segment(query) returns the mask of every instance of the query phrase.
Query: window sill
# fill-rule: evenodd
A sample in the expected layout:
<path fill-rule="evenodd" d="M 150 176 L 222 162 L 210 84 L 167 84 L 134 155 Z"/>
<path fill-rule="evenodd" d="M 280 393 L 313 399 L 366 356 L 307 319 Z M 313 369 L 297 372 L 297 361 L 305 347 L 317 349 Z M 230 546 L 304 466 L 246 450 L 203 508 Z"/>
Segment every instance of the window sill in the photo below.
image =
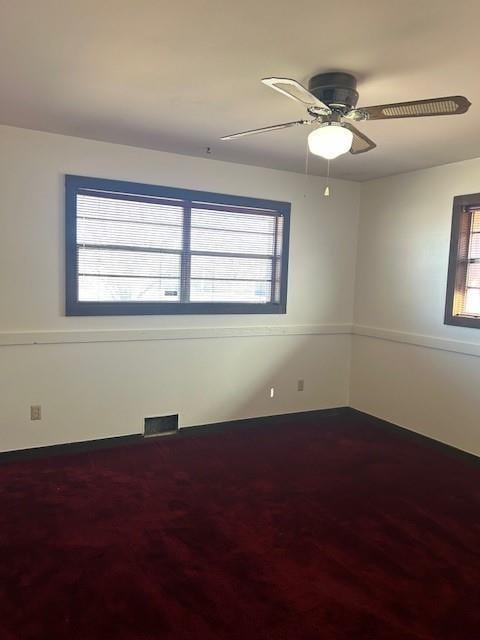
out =
<path fill-rule="evenodd" d="M 449 325 L 466 327 L 473 328 L 480 328 L 480 316 L 453 315 L 447 315 L 444 320 L 444 324 Z"/>
<path fill-rule="evenodd" d="M 116 302 L 89 302 L 67 301 L 66 316 L 116 316 L 171 315 L 238 314 L 286 314 L 286 304 L 274 303 L 188 303 Z"/>

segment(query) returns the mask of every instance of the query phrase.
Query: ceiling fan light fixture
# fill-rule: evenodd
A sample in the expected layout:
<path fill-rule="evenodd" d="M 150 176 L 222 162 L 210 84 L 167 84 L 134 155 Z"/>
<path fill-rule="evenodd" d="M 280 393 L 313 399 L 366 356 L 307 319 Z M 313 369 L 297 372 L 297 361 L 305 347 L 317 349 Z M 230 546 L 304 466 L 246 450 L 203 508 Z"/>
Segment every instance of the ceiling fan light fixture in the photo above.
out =
<path fill-rule="evenodd" d="M 353 132 L 339 123 L 325 123 L 310 133 L 308 137 L 308 145 L 311 153 L 329 160 L 334 159 L 348 152 L 352 146 L 353 138 Z"/>
<path fill-rule="evenodd" d="M 351 121 L 384 120 L 452 115 L 466 113 L 471 105 L 470 101 L 464 96 L 449 96 L 371 106 L 356 108 L 358 97 L 356 78 L 350 74 L 342 72 L 329 72 L 315 75 L 309 82 L 308 89 L 292 78 L 269 77 L 262 80 L 264 84 L 306 107 L 309 118 L 240 132 L 224 136 L 220 140 L 232 140 L 254 135 L 300 126 L 315 126 L 308 138 L 308 146 L 310 153 L 330 160 L 349 152 L 355 156 L 375 149 L 377 144 L 353 125 Z"/>

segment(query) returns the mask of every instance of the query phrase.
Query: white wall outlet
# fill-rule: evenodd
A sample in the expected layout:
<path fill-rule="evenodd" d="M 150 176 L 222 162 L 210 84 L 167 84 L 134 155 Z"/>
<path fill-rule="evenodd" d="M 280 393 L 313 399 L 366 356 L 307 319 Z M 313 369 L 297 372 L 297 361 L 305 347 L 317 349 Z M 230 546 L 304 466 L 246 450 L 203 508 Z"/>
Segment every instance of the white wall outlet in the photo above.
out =
<path fill-rule="evenodd" d="M 297 391 L 299 392 L 303 392 L 304 390 L 304 381 L 303 379 L 299 379 L 297 382 Z"/>
<path fill-rule="evenodd" d="M 39 405 L 32 405 L 30 408 L 30 420 L 34 421 L 37 420 L 41 420 L 41 406 Z"/>
<path fill-rule="evenodd" d="M 269 392 L 270 398 L 274 398 L 275 392 L 275 391 L 274 387 L 271 387 Z"/>

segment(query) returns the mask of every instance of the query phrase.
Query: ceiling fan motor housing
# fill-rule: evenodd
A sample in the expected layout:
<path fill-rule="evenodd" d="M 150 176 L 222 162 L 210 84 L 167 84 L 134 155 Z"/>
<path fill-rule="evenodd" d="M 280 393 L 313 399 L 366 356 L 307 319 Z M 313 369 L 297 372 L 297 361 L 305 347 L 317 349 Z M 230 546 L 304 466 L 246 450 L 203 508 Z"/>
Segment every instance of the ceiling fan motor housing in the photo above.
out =
<path fill-rule="evenodd" d="M 350 74 L 339 72 L 332 72 L 315 75 L 310 79 L 308 89 L 315 96 L 330 107 L 335 107 L 345 112 L 355 107 L 357 103 L 359 95 L 356 89 L 357 82 L 355 77 Z"/>

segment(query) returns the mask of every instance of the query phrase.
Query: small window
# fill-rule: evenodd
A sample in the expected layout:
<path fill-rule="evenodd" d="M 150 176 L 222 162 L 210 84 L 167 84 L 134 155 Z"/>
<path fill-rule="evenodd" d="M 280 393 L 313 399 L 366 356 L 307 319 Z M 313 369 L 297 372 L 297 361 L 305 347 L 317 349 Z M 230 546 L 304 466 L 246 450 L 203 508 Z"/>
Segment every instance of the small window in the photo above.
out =
<path fill-rule="evenodd" d="M 247 313 L 286 313 L 289 222 L 290 204 L 267 200 L 75 176 L 66 176 L 66 315 L 218 314 Z"/>
<path fill-rule="evenodd" d="M 447 288 L 445 323 L 455 325 L 480 328 L 480 194 L 457 196 L 454 200 L 450 254 Z"/>

